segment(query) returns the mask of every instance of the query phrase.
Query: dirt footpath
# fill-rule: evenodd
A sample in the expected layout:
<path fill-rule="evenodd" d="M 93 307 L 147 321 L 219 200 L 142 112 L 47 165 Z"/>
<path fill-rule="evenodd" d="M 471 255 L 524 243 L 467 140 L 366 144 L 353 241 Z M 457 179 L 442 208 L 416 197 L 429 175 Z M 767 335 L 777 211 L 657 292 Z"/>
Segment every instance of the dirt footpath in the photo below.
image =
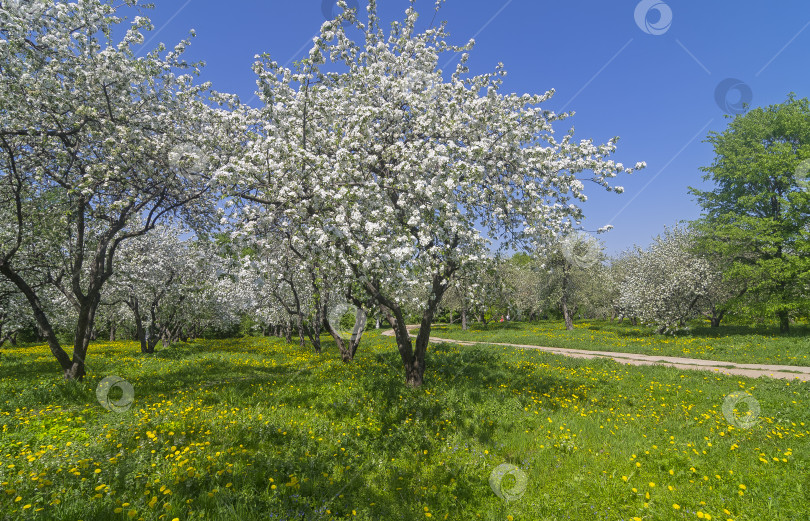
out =
<path fill-rule="evenodd" d="M 810 367 L 781 365 L 769 365 L 751 364 L 665 356 L 655 356 L 632 353 L 614 352 L 548 347 L 519 344 L 488 342 L 477 342 L 456 340 L 430 336 L 430 343 L 452 343 L 469 346 L 478 344 L 506 346 L 528 349 L 534 349 L 555 354 L 577 358 L 609 358 L 621 363 L 633 365 L 658 365 L 687 370 L 699 370 L 756 378 L 762 376 L 780 379 L 810 381 Z M 394 336 L 393 329 L 381 333 L 387 336 Z M 418 329 L 420 325 L 408 325 L 408 330 Z"/>

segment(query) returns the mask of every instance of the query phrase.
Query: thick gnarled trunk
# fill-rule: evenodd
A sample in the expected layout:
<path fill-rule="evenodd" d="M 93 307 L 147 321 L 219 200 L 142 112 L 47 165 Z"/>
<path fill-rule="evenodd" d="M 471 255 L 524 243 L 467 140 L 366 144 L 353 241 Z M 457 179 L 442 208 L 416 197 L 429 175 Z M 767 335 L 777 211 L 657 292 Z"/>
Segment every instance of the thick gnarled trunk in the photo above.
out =
<path fill-rule="evenodd" d="M 425 360 L 433 319 L 443 296 L 448 286 L 449 280 L 455 270 L 450 268 L 445 276 L 435 275 L 432 282 L 431 294 L 422 313 L 419 330 L 416 339 L 412 342 L 405 322 L 402 308 L 394 302 L 386 298 L 373 288 L 373 293 L 377 301 L 381 303 L 381 310 L 388 320 L 394 331 L 398 349 L 404 366 L 406 384 L 411 387 L 420 387 L 424 380 Z"/>

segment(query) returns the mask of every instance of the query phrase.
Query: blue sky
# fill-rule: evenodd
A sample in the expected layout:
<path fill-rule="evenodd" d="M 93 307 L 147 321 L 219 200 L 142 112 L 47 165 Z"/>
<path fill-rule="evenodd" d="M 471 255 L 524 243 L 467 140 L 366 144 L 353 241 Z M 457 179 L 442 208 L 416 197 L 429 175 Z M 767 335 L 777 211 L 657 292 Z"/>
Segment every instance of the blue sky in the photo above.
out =
<path fill-rule="evenodd" d="M 573 110 L 577 114 L 556 128 L 560 134 L 573 125 L 577 138 L 591 138 L 600 143 L 618 134 L 621 138 L 615 159 L 629 165 L 646 160 L 647 169 L 616 181 L 627 189 L 623 195 L 605 193 L 595 185 L 588 186 L 585 227 L 591 231 L 610 223 L 615 229 L 600 237 L 612 255 L 636 244 L 644 246 L 666 226 L 698 217 L 701 212 L 688 192 L 688 186 L 704 186 L 699 168 L 712 163 L 712 147 L 703 141 L 709 131 L 721 131 L 729 122 L 724 116 L 749 91 L 752 107 L 783 102 L 791 90 L 801 97 L 810 97 L 810 2 L 803 0 L 760 1 L 714 0 L 710 2 L 645 0 L 636 14 L 639 1 L 446 0 L 437 19 L 448 21 L 451 42 L 461 44 L 474 36 L 477 42 L 469 63 L 472 73 L 490 72 L 500 60 L 508 70 L 504 91 L 540 93 L 554 87 L 556 94 L 546 107 L 553 110 Z M 216 90 L 238 94 L 243 101 L 251 101 L 256 83 L 251 67 L 255 53 L 267 52 L 281 64 L 303 57 L 324 18 L 323 0 L 235 0 L 229 3 L 210 0 L 154 0 L 155 9 L 146 11 L 157 29 L 145 47 L 152 48 L 161 41 L 171 46 L 195 28 L 197 35 L 187 53 L 189 59 L 206 61 L 202 79 L 212 81 Z M 409 2 L 405 0 L 380 0 L 380 12 L 386 20 L 400 19 Z M 433 0 L 416 0 L 422 28 L 433 19 Z M 717 102 L 717 86 L 731 78 L 736 86 L 721 92 Z"/>

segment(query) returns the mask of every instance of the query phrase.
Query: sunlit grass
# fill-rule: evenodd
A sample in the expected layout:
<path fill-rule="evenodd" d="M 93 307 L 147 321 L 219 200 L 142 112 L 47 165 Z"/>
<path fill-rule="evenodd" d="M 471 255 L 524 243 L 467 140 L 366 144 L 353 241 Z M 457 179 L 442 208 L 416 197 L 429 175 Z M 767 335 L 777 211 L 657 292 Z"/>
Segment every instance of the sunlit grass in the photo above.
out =
<path fill-rule="evenodd" d="M 251 338 L 182 344 L 143 356 L 134 342 L 96 343 L 90 347 L 88 379 L 79 383 L 63 383 L 45 345 L 1 351 L 0 360 L 0 519 L 108 520 L 239 519 L 514 519 L 700 519 L 746 520 L 802 518 L 809 494 L 810 385 L 796 382 L 742 379 L 655 367 L 628 367 L 605 360 L 577 360 L 512 348 L 431 346 L 425 385 L 419 389 L 406 389 L 394 341 L 373 331 L 366 336 L 354 363 L 342 364 L 332 343 L 321 356 L 275 339 Z M 101 407 L 95 397 L 96 384 L 107 375 L 119 375 L 133 384 L 136 401 L 126 413 L 112 413 Z M 761 404 L 760 422 L 748 430 L 729 425 L 722 411 L 724 396 L 739 389 L 749 391 Z M 512 463 L 528 475 L 526 493 L 507 504 L 490 489 L 489 475 L 501 463 Z"/>
<path fill-rule="evenodd" d="M 718 328 L 697 325 L 689 331 L 673 335 L 656 335 L 652 329 L 641 326 L 632 326 L 628 321 L 621 324 L 604 321 L 580 321 L 574 324 L 574 330 L 568 332 L 561 321 L 547 321 L 530 323 L 512 322 L 491 322 L 485 325 L 473 323 L 466 332 L 458 324 L 433 326 L 432 335 L 443 338 L 533 345 L 602 351 L 623 352 L 757 364 L 789 365 L 810 366 L 810 327 L 805 324 L 795 325 L 790 334 L 779 334 L 777 328 L 736 326 L 722 326 Z"/>

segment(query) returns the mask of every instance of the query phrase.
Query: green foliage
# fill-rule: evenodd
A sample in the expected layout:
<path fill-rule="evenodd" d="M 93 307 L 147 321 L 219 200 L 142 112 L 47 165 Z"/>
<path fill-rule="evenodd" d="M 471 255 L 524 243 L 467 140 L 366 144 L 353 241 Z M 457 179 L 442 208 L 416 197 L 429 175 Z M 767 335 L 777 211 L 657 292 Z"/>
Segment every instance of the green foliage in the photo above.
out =
<path fill-rule="evenodd" d="M 256 333 L 255 329 L 258 325 L 257 321 L 250 315 L 244 314 L 241 318 L 239 328 L 239 336 L 249 336 Z"/>
<path fill-rule="evenodd" d="M 797 99 L 791 94 L 784 103 L 755 109 L 734 118 L 724 132 L 711 132 L 707 141 L 713 144 L 716 156 L 712 165 L 704 168 L 704 178 L 717 186 L 708 192 L 690 188 L 705 212 L 698 225 L 704 237 L 700 248 L 726 259 L 729 265 L 726 275 L 727 279 L 745 287 L 746 291 L 736 301 L 738 311 L 753 316 L 766 314 L 778 317 L 783 330 L 787 329 L 790 317 L 807 316 L 810 309 L 810 199 L 801 165 L 810 158 L 810 107 L 807 99 Z"/>

